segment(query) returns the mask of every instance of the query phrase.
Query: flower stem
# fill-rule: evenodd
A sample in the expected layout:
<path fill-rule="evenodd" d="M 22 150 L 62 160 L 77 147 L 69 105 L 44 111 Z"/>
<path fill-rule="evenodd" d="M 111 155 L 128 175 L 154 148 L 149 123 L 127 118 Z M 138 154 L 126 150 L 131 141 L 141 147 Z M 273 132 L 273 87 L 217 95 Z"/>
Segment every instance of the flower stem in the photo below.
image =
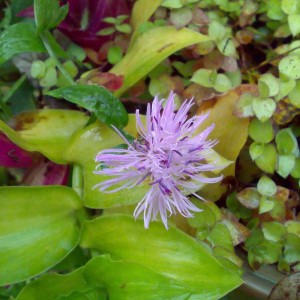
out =
<path fill-rule="evenodd" d="M 42 33 L 41 32 L 40 36 L 43 43 L 50 57 L 54 59 L 56 63 L 56 65 L 65 78 L 67 79 L 70 85 L 76 85 L 76 83 L 60 62 L 51 46 L 47 37 L 47 33 L 50 34 L 50 32 L 46 31 Z"/>

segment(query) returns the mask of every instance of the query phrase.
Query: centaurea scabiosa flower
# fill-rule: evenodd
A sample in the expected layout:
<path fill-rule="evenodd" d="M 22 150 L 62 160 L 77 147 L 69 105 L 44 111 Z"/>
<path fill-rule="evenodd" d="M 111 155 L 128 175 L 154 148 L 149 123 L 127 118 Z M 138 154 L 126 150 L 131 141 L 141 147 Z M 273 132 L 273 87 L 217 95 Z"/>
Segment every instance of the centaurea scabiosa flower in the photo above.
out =
<path fill-rule="evenodd" d="M 197 129 L 207 115 L 198 115 L 188 118 L 188 113 L 192 105 L 192 101 L 185 101 L 177 111 L 175 111 L 174 94 L 172 93 L 167 100 L 163 109 L 163 101 L 156 97 L 152 104 L 148 104 L 146 116 L 146 125 L 142 123 L 138 109 L 136 113 L 136 126 L 140 136 L 131 144 L 117 131 L 128 145 L 128 149 L 109 149 L 101 151 L 96 157 L 96 162 L 100 162 L 100 170 L 95 171 L 96 174 L 104 174 L 112 177 L 96 186 L 100 187 L 100 191 L 112 193 L 122 189 L 131 188 L 145 182 L 149 185 L 149 191 L 138 204 L 134 212 L 135 219 L 143 212 L 145 229 L 149 227 L 150 221 L 155 219 L 159 213 L 163 223 L 167 229 L 167 217 L 178 212 L 186 218 L 193 217 L 193 212 L 201 211 L 189 199 L 187 195 L 192 194 L 198 197 L 194 192 L 198 190 L 201 185 L 208 183 L 213 183 L 221 180 L 222 176 L 211 178 L 205 176 L 202 172 L 213 171 L 221 167 L 209 164 L 206 160 L 216 142 L 206 139 L 214 127 L 214 123 L 202 132 L 197 133 Z"/>

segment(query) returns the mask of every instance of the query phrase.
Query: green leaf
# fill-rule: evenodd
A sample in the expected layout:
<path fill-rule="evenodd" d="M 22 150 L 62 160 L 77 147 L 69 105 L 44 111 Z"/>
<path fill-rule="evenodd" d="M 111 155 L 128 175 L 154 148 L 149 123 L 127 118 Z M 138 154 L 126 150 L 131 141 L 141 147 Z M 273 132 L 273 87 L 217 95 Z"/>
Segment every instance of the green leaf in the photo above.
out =
<path fill-rule="evenodd" d="M 92 259 L 85 267 L 83 274 L 87 281 L 96 285 L 104 287 L 109 293 L 108 298 L 111 300 L 137 300 L 141 299 L 146 300 L 167 299 L 186 299 L 190 297 L 192 293 L 178 282 L 169 278 L 165 275 L 139 264 L 133 262 L 119 261 L 112 260 L 108 255 L 102 255 Z"/>
<path fill-rule="evenodd" d="M 282 245 L 278 243 L 273 241 L 264 240 L 263 242 L 255 247 L 251 248 L 251 249 L 248 254 L 250 259 L 251 262 L 251 257 L 253 254 L 255 260 L 261 261 L 263 263 L 268 264 L 272 264 L 278 261 L 282 253 L 281 246 Z"/>
<path fill-rule="evenodd" d="M 183 27 L 190 23 L 192 21 L 193 13 L 192 15 L 192 10 L 186 7 L 184 7 L 179 9 L 173 10 L 171 10 L 170 15 L 170 19 L 173 25 L 178 29 Z"/>
<path fill-rule="evenodd" d="M 52 68 L 48 68 L 45 73 L 43 77 L 40 81 L 40 85 L 43 87 L 51 87 L 57 84 L 57 73 L 55 68 L 53 66 Z"/>
<path fill-rule="evenodd" d="M 294 168 L 295 164 L 295 159 L 296 159 L 294 155 L 278 155 L 278 164 L 276 170 L 279 175 L 284 178 L 286 178 L 291 172 Z"/>
<path fill-rule="evenodd" d="M 164 81 L 161 80 L 161 78 L 151 78 L 148 89 L 150 94 L 154 97 L 158 95 L 160 95 L 160 97 L 168 96 L 170 92 L 167 85 L 166 85 Z"/>
<path fill-rule="evenodd" d="M 54 300 L 59 298 L 63 296 L 67 296 L 75 292 L 81 292 L 82 294 L 86 291 L 92 289 L 92 287 L 88 285 L 82 274 L 83 272 L 83 267 L 71 273 L 66 275 L 56 274 L 47 274 L 31 282 L 26 286 L 23 289 L 17 297 L 16 300 L 22 300 L 45 299 L 49 299 Z M 103 297 L 104 298 L 96 298 L 99 299 L 107 299 Z"/>
<path fill-rule="evenodd" d="M 121 215 L 107 215 L 85 223 L 82 236 L 81 247 L 96 249 L 103 253 L 107 253 L 111 255 L 112 259 L 125 261 L 139 264 L 167 277 L 172 280 L 174 280 L 187 289 L 193 294 L 197 294 L 199 299 L 215 299 L 219 298 L 242 283 L 241 279 L 237 276 L 224 268 L 203 246 L 184 233 L 175 228 L 165 229 L 162 223 L 153 222 L 150 229 L 145 230 L 142 219 L 135 221 L 132 217 Z"/>
<path fill-rule="evenodd" d="M 262 122 L 264 122 L 271 118 L 271 117 L 275 111 L 276 107 L 276 104 L 274 100 L 270 98 L 267 98 L 263 99 L 256 97 L 258 98 L 254 98 L 252 105 L 253 110 L 257 118 Z"/>
<path fill-rule="evenodd" d="M 144 33 L 138 37 L 121 61 L 109 71 L 115 74 L 124 76 L 124 82 L 122 87 L 114 94 L 118 96 L 124 93 L 129 88 L 145 76 L 161 62 L 170 55 L 183 48 L 191 45 L 210 40 L 210 38 L 201 34 L 185 28 L 178 30 L 170 26 L 154 28 Z"/>
<path fill-rule="evenodd" d="M 294 37 L 300 33 L 300 17 L 299 13 L 295 13 L 297 14 L 290 14 L 288 17 L 288 24 L 291 32 Z"/>
<path fill-rule="evenodd" d="M 296 220 L 291 220 L 286 222 L 285 222 L 284 226 L 285 226 L 288 232 L 291 233 L 296 234 L 299 238 L 300 236 L 300 222 Z"/>
<path fill-rule="evenodd" d="M 116 24 L 120 25 L 121 24 L 127 19 L 130 17 L 127 15 L 120 15 L 116 17 L 117 23 Z"/>
<path fill-rule="evenodd" d="M 279 84 L 277 78 L 271 74 L 263 74 L 259 79 L 258 83 L 258 87 L 260 95 L 260 96 L 264 98 L 268 97 L 272 97 L 278 94 L 279 90 Z"/>
<path fill-rule="evenodd" d="M 214 87 L 217 75 L 216 71 L 202 68 L 203 69 L 200 69 L 195 72 L 190 80 L 193 82 L 194 82 L 205 87 Z"/>
<path fill-rule="evenodd" d="M 286 128 L 279 131 L 278 131 L 275 138 L 277 149 L 280 154 L 291 154 L 298 155 L 299 151 L 298 144 L 297 140 L 293 132 L 290 128 Z"/>
<path fill-rule="evenodd" d="M 62 21 L 66 16 L 68 12 L 68 6 L 67 4 L 60 7 L 59 2 L 60 1 L 54 0 L 34 0 L 34 11 L 36 24 L 38 33 L 40 33 L 45 30 L 48 30 L 54 28 L 62 22 Z"/>
<path fill-rule="evenodd" d="M 64 152 L 65 159 L 79 164 L 83 167 L 84 187 L 84 199 L 83 199 L 85 206 L 92 208 L 106 208 L 134 204 L 140 201 L 145 195 L 149 188 L 149 184 L 141 184 L 132 189 L 124 189 L 114 193 L 104 193 L 95 188 L 94 187 L 101 182 L 108 179 L 108 177 L 103 175 L 101 176 L 93 173 L 96 168 L 95 157 L 101 150 L 113 148 L 123 143 L 125 143 L 116 132 L 104 124 L 96 122 L 89 126 L 78 130 L 72 137 Z M 129 115 L 129 122 L 125 130 L 133 136 L 137 135 L 135 119 L 135 115 Z"/>
<path fill-rule="evenodd" d="M 39 60 L 37 60 L 33 62 L 31 66 L 31 75 L 33 78 L 37 78 L 40 79 L 44 76 L 46 71 L 46 67 L 44 62 Z"/>
<path fill-rule="evenodd" d="M 117 24 L 117 22 L 116 18 L 112 17 L 106 17 L 101 20 L 104 22 L 110 24 Z"/>
<path fill-rule="evenodd" d="M 270 19 L 275 20 L 280 20 L 284 18 L 285 16 L 281 8 L 281 0 L 270 0 L 266 3 L 267 7 L 267 15 Z"/>
<path fill-rule="evenodd" d="M 236 55 L 236 51 L 234 43 L 232 38 L 228 37 L 230 38 L 224 38 L 216 44 L 219 50 L 222 54 L 226 56 L 230 56 L 235 57 Z"/>
<path fill-rule="evenodd" d="M 33 23 L 29 22 L 22 22 L 11 26 L 6 29 L 2 33 L 0 37 L 0 65 L 15 55 L 26 52 L 47 52 L 40 38 L 36 33 L 36 29 Z"/>
<path fill-rule="evenodd" d="M 188 77 L 192 76 L 193 72 L 194 64 L 195 66 L 195 61 L 192 61 L 192 60 L 185 63 L 183 63 L 179 61 L 176 61 L 172 63 L 173 67 L 175 67 L 175 68 L 182 76 L 187 78 Z"/>
<path fill-rule="evenodd" d="M 195 205 L 200 209 L 203 211 L 199 212 L 195 212 L 193 218 L 188 218 L 187 220 L 189 225 L 195 228 L 201 227 L 205 227 L 207 228 L 213 226 L 216 222 L 218 218 L 215 212 L 212 208 L 212 206 L 217 206 L 212 202 L 205 202 L 194 200 L 192 201 L 194 205 Z M 215 207 L 215 209 L 220 209 L 217 207 Z"/>
<path fill-rule="evenodd" d="M 112 64 L 115 64 L 121 60 L 123 55 L 122 50 L 119 46 L 113 46 L 108 49 L 107 58 L 108 62 Z"/>
<path fill-rule="evenodd" d="M 298 0 L 282 0 L 281 3 L 281 7 L 283 11 L 287 14 L 292 14 L 297 12 L 297 6 Z"/>
<path fill-rule="evenodd" d="M 120 25 L 116 25 L 116 28 L 119 32 L 128 34 L 131 33 L 132 29 L 130 25 L 128 24 L 122 24 Z"/>
<path fill-rule="evenodd" d="M 91 85 L 75 85 L 77 86 L 72 86 L 58 89 L 48 92 L 48 96 L 49 95 L 56 98 L 63 98 L 71 102 L 79 105 L 91 112 L 93 112 L 100 121 L 104 123 L 109 125 L 113 125 L 119 128 L 123 128 L 128 122 L 128 115 L 126 110 L 120 101 L 107 90 L 104 87 Z"/>
<path fill-rule="evenodd" d="M 212 247 L 219 246 L 221 246 L 232 251 L 233 251 L 233 244 L 230 231 L 228 230 L 227 226 L 221 223 L 216 223 L 213 227 L 208 236 L 207 235 L 207 240 L 211 243 Z"/>
<path fill-rule="evenodd" d="M 42 110 L 38 110 L 31 112 L 26 112 L 17 116 L 14 121 L 17 125 L 18 132 L 13 130 L 0 120 L 0 129 L 9 139 L 22 148 L 28 151 L 36 151 L 41 153 L 53 161 L 59 163 L 64 163 L 69 162 L 68 158 L 65 158 L 65 150 L 68 142 L 71 136 L 77 129 L 82 127 L 86 124 L 88 117 L 79 111 L 69 110 L 57 110 L 55 109 L 51 110 L 44 109 Z"/>
<path fill-rule="evenodd" d="M 247 117 L 252 116 L 254 115 L 252 107 L 252 102 L 254 98 L 254 96 L 250 93 L 246 93 L 248 92 L 244 93 L 243 93 L 236 103 L 235 106 L 235 114 L 240 117 Z"/>
<path fill-rule="evenodd" d="M 78 73 L 78 69 L 74 62 L 71 60 L 69 60 L 65 62 L 64 61 L 63 66 L 68 73 L 69 73 L 72 78 L 76 77 L 76 76 Z"/>
<path fill-rule="evenodd" d="M 300 158 L 296 158 L 295 163 L 295 165 L 292 171 L 291 172 L 292 177 L 296 178 L 300 178 Z"/>
<path fill-rule="evenodd" d="M 56 264 L 69 254 L 76 246 L 78 242 L 79 236 L 75 214 L 76 210 L 80 209 L 81 205 L 78 195 L 70 188 L 59 186 L 51 186 L 47 187 L 0 187 L 0 273 L 1 271 L 0 285 L 4 285 L 21 281 L 34 276 L 48 269 Z"/>
<path fill-rule="evenodd" d="M 164 7 L 166 7 L 170 9 L 173 9 L 180 8 L 184 5 L 183 4 L 181 0 L 163 0 L 161 5 Z"/>
<path fill-rule="evenodd" d="M 268 200 L 268 198 L 264 196 L 262 196 L 260 200 L 259 207 L 259 214 L 261 214 L 271 211 L 274 207 L 274 201 Z"/>
<path fill-rule="evenodd" d="M 276 95 L 275 100 L 278 101 L 289 94 L 295 87 L 296 85 L 296 81 L 294 79 L 290 79 L 286 80 L 280 79 L 279 84 L 279 93 Z"/>
<path fill-rule="evenodd" d="M 255 141 L 259 143 L 268 143 L 272 141 L 275 135 L 274 130 L 272 124 L 273 123 L 269 120 L 265 122 L 262 122 L 256 118 L 253 118 L 251 122 L 249 128 L 249 134 L 251 138 Z"/>
<path fill-rule="evenodd" d="M 284 259 L 290 264 L 292 264 L 300 261 L 300 239 L 297 235 L 290 233 L 288 234 L 287 234 L 284 247 Z"/>
<path fill-rule="evenodd" d="M 249 149 L 249 153 L 252 160 L 254 160 L 259 157 L 259 156 L 263 154 L 264 148 L 265 143 L 264 145 L 264 143 L 254 142 L 250 145 Z"/>
<path fill-rule="evenodd" d="M 288 98 L 293 105 L 297 108 L 300 108 L 300 80 L 297 80 L 293 88 L 288 94 Z"/>
<path fill-rule="evenodd" d="M 221 93 L 224 93 L 229 91 L 232 87 L 231 81 L 229 79 L 225 74 L 218 74 L 214 83 L 214 89 Z"/>
<path fill-rule="evenodd" d="M 134 31 L 142 24 L 146 22 L 162 3 L 162 0 L 151 0 L 153 1 L 145 0 L 139 0 L 134 3 L 134 4 L 131 15 L 130 23 L 132 26 Z"/>
<path fill-rule="evenodd" d="M 104 36 L 110 35 L 116 31 L 117 30 L 113 27 L 108 27 L 106 28 L 105 28 L 97 32 L 97 35 Z"/>
<path fill-rule="evenodd" d="M 235 193 L 231 193 L 226 199 L 226 204 L 230 211 L 238 218 L 247 219 L 251 217 L 252 215 L 252 211 L 240 203 L 243 203 L 237 199 L 237 194 Z M 231 233 L 232 235 L 232 232 Z"/>
<path fill-rule="evenodd" d="M 240 70 L 238 69 L 235 71 L 225 72 L 226 77 L 227 76 L 230 81 L 233 88 L 235 88 L 239 86 L 240 84 L 241 86 L 242 80 L 242 75 Z"/>
<path fill-rule="evenodd" d="M 274 242 L 280 241 L 284 234 L 286 234 L 287 231 L 284 225 L 278 222 L 265 222 L 263 223 L 262 224 L 262 229 L 264 236 L 267 240 L 276 241 Z"/>
<path fill-rule="evenodd" d="M 255 159 L 255 162 L 259 168 L 267 173 L 273 174 L 274 173 L 277 159 L 277 153 L 274 145 L 272 144 L 266 144 L 261 155 Z"/>
<path fill-rule="evenodd" d="M 273 180 L 266 176 L 262 176 L 258 182 L 257 187 L 258 192 L 262 195 L 267 196 L 272 196 L 276 193 L 277 189 L 277 187 Z"/>
<path fill-rule="evenodd" d="M 280 72 L 288 77 L 288 78 L 293 79 L 299 79 L 300 77 L 300 57 L 297 55 L 289 55 L 285 57 L 279 62 L 278 68 Z"/>
<path fill-rule="evenodd" d="M 247 208 L 251 209 L 255 209 L 258 208 L 261 196 L 258 192 L 256 188 L 248 187 L 250 188 L 246 188 L 239 192 L 236 197 L 241 204 Z"/>
<path fill-rule="evenodd" d="M 216 21 L 212 21 L 209 25 L 208 30 L 208 35 L 215 40 L 219 40 L 223 39 L 226 33 L 225 26 Z"/>
<path fill-rule="evenodd" d="M 263 242 L 264 238 L 263 233 L 261 229 L 254 229 L 251 233 L 247 238 L 245 241 L 245 246 L 247 250 L 248 250 L 253 247 L 255 247 L 261 243 Z"/>

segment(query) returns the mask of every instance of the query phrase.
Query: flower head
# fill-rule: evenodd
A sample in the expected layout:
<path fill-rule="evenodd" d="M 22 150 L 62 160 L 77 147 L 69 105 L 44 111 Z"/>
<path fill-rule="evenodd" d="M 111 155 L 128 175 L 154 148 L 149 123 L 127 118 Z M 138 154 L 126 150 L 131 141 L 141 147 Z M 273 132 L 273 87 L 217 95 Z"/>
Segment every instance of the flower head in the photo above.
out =
<path fill-rule="evenodd" d="M 145 181 L 149 186 L 149 191 L 138 204 L 134 212 L 135 219 L 143 212 L 145 228 L 149 228 L 150 221 L 155 219 L 159 213 L 166 228 L 168 228 L 167 217 L 178 212 L 185 217 L 193 217 L 192 212 L 201 211 L 188 199 L 187 194 L 194 194 L 203 183 L 213 183 L 221 180 L 222 176 L 211 178 L 204 176 L 203 172 L 215 170 L 221 168 L 210 164 L 206 161 L 211 149 L 217 142 L 206 139 L 215 126 L 212 125 L 200 133 L 195 132 L 207 115 L 198 115 L 188 118 L 188 112 L 192 106 L 192 101 L 185 101 L 177 111 L 175 111 L 174 94 L 170 94 L 163 109 L 163 100 L 154 99 L 153 103 L 147 107 L 145 127 L 142 122 L 138 110 L 136 112 L 136 126 L 140 136 L 130 145 L 127 141 L 128 149 L 110 149 L 101 151 L 96 158 L 96 162 L 100 162 L 101 170 L 94 173 L 108 175 L 112 178 L 98 184 L 100 191 L 113 192 L 138 185 Z"/>

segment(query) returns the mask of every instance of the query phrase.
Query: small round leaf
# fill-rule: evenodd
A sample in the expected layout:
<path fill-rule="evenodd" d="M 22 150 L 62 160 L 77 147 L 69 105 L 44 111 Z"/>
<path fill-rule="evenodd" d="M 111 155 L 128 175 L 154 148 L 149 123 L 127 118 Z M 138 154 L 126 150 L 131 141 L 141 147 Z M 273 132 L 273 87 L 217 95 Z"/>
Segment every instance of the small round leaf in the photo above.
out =
<path fill-rule="evenodd" d="M 266 176 L 262 176 L 259 181 L 257 185 L 257 189 L 260 194 L 264 196 L 272 196 L 276 193 L 277 189 L 277 187 L 273 180 Z"/>

